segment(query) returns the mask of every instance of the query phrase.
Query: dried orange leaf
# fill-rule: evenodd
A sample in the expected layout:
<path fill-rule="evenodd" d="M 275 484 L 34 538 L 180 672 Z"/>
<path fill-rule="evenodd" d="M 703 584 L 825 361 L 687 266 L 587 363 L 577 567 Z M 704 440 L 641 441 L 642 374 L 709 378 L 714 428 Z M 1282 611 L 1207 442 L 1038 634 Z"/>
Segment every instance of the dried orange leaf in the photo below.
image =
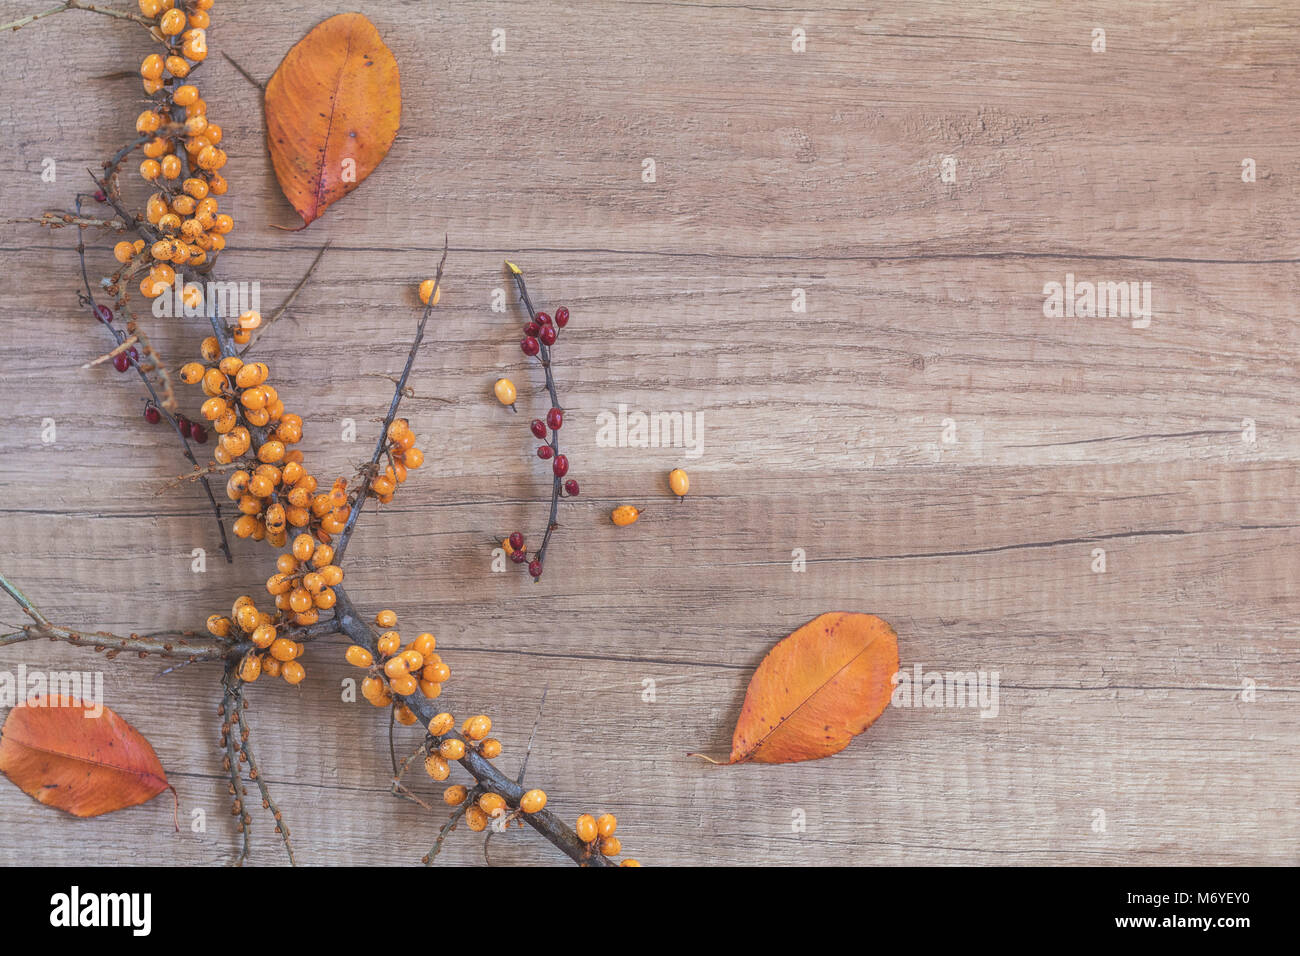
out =
<path fill-rule="evenodd" d="M 400 78 L 396 60 L 371 22 L 359 13 L 339 14 L 320 23 L 290 50 L 266 86 L 265 105 L 267 140 L 275 172 L 283 193 L 304 220 L 303 228 L 319 217 L 326 208 L 357 187 L 378 165 L 390 149 L 399 128 L 401 108 Z"/>
<path fill-rule="evenodd" d="M 870 614 L 839 612 L 821 615 L 780 641 L 762 661 L 750 682 L 734 735 L 730 762 L 782 763 L 815 759 L 836 754 L 874 722 L 888 705 L 892 690 L 891 678 L 898 670 L 897 634 L 887 622 Z"/>
<path fill-rule="evenodd" d="M 105 706 L 97 716 L 87 715 L 97 710 L 68 695 L 53 698 L 38 696 L 11 710 L 0 733 L 0 771 L 35 800 L 82 817 L 95 816 L 145 802 L 171 786 L 150 743 L 128 723 Z"/>

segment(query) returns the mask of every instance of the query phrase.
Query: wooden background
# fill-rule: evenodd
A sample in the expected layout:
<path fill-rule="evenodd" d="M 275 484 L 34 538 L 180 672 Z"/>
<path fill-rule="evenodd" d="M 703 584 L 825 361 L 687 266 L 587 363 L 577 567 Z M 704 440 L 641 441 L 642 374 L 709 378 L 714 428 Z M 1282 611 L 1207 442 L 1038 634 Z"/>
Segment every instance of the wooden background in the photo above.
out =
<path fill-rule="evenodd" d="M 209 40 L 263 79 L 315 22 L 349 7 L 368 13 L 403 68 L 403 128 L 380 170 L 308 230 L 296 234 L 264 149 L 258 91 L 217 54 L 203 67 L 200 85 L 227 137 L 234 231 L 222 275 L 262 283 L 265 312 L 292 289 L 326 239 L 333 244 L 289 315 L 258 344 L 291 407 L 308 417 L 307 454 L 323 474 L 347 474 L 366 456 L 418 314 L 413 290 L 450 236 L 446 290 L 406 406 L 429 460 L 392 505 L 365 517 L 350 554 L 349 590 L 363 608 L 395 607 L 407 627 L 436 632 L 455 674 L 444 697 L 457 713 L 491 712 L 512 772 L 548 688 L 529 775 L 563 814 L 613 810 L 627 851 L 650 864 L 874 864 L 1297 863 L 1300 840 L 1297 415 L 1298 8 L 1278 3 L 811 3 L 800 9 L 720 3 L 285 3 L 219 2 Z M 266 578 L 271 553 L 246 543 L 227 567 L 199 490 L 158 491 L 186 467 L 172 441 L 142 421 L 140 385 L 106 368 L 80 370 L 108 341 L 78 306 L 73 234 L 7 224 L 1 232 L 0 566 L 61 624 L 126 631 L 193 626 Z M 166 798 L 97 821 L 72 820 L 0 785 L 0 863 L 229 863 L 236 852 L 216 743 L 217 671 L 197 667 L 159 679 L 157 665 L 40 643 L 0 651 L 0 667 L 104 667 L 108 702 L 151 739 L 179 792 L 183 823 L 202 808 L 207 832 L 173 831 Z M 999 672 L 1001 711 L 893 709 L 838 757 L 805 765 L 713 767 L 685 753 L 725 754 L 750 672 L 776 640 L 822 611 L 874 611 L 897 625 L 903 666 Z M 340 703 L 342 641 L 310 647 L 304 684 L 255 686 L 251 714 L 263 763 L 305 863 L 416 863 L 442 820 L 388 794 L 387 724 L 365 704 Z M 84 174 L 131 135 L 137 82 L 103 77 L 134 67 L 149 44 L 133 25 L 72 12 L 0 37 L 0 209 L 11 218 L 67 207 Z M 490 571 L 490 544 L 514 528 L 541 534 L 549 470 L 533 457 L 526 421 L 544 409 L 538 372 L 518 352 L 519 309 L 490 310 L 507 255 L 526 269 L 539 309 L 568 304 L 574 318 L 556 354 L 568 450 L 584 494 L 564 509 L 544 584 Z M 1066 276 L 1153 284 L 1154 320 L 1044 318 L 1042 286 Z M 595 416 L 618 407 L 703 414 L 705 453 L 597 447 Z M 492 862 L 564 862 L 530 831 L 492 840 Z M 155 322 L 155 339 L 178 364 L 196 348 L 202 327 Z M 254 863 L 283 862 L 268 818 L 256 816 Z M 511 417 L 489 394 L 501 374 L 521 385 L 523 414 Z M 482 862 L 482 839 L 460 832 L 442 860 Z M 689 500 L 673 504 L 664 476 L 683 463 L 693 478 Z M 615 529 L 607 515 L 620 502 L 647 509 L 638 525 Z M 3 0 L 0 21 L 44 7 L 42 0 Z M 957 183 L 940 182 L 941 157 L 957 158 Z M 209 549 L 206 573 L 191 572 L 192 548 Z M 57 420 L 57 442 L 41 444 L 41 419 Z M 41 182 L 43 158 L 57 159 L 58 182 Z M 343 419 L 358 422 L 358 444 L 341 442 Z M 792 289 L 806 289 L 807 313 L 792 313 Z M 490 53 L 492 30 L 505 29 L 506 53 Z M 807 52 L 791 52 L 793 28 L 807 31 Z M 1093 28 L 1106 29 L 1106 53 L 1091 52 Z M 91 266 L 108 271 L 106 237 Z"/>

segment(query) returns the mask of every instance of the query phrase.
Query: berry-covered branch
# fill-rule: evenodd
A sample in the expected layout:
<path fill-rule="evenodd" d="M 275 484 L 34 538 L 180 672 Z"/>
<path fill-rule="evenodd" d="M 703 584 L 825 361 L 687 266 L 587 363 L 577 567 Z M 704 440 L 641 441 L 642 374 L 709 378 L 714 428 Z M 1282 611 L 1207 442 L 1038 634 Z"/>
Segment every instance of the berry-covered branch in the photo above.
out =
<path fill-rule="evenodd" d="M 553 482 L 549 514 L 541 545 L 529 555 L 522 532 L 512 532 L 503 544 L 504 552 L 517 564 L 527 564 L 529 573 L 537 583 L 544 570 L 547 550 L 553 533 L 558 527 L 558 504 L 561 497 L 579 495 L 579 485 L 575 478 L 565 478 L 569 470 L 569 458 L 560 452 L 559 433 L 563 424 L 564 410 L 559 401 L 554 377 L 551 348 L 556 344 L 560 332 L 569 322 L 569 310 L 565 307 L 558 308 L 554 317 L 535 310 L 529 297 L 522 272 L 516 264 L 506 261 L 506 265 L 514 279 L 522 302 L 527 310 L 528 317 L 520 347 L 525 356 L 538 358 L 544 371 L 546 389 L 551 405 L 545 419 L 532 419 L 530 429 L 534 437 L 545 442 L 536 449 L 538 458 L 552 463 Z M 495 386 L 496 395 L 501 402 L 513 408 L 516 395 L 515 386 L 507 379 L 500 379 Z"/>
<path fill-rule="evenodd" d="M 486 715 L 472 716 L 456 731 L 454 718 L 434 705 L 451 673 L 428 632 L 403 645 L 391 610 L 380 611 L 368 624 L 343 589 L 343 556 L 367 499 L 386 504 L 424 458 L 408 421 L 397 416 L 433 308 L 438 304 L 447 246 L 434 276 L 419 287 L 424 308 L 370 460 L 359 468 L 355 483 L 339 477 L 327 488 L 319 484 L 298 448 L 305 422 L 287 409 L 265 362 L 245 360 L 263 318 L 254 310 L 225 316 L 202 288 L 234 222 L 217 204 L 229 187 L 218 171 L 226 164 L 221 128 L 211 121 L 197 87 L 187 77 L 207 56 L 206 32 L 212 0 L 139 0 L 140 19 L 166 49 L 145 58 L 139 70 L 151 106 L 136 119 L 138 137 L 107 160 L 95 199 L 113 209 L 136 237 L 113 247 L 120 268 L 101 284 L 115 306 L 97 304 L 86 267 L 84 229 L 100 223 L 78 214 L 65 224 L 77 226 L 85 304 L 114 336 L 110 359 L 121 372 L 134 368 L 150 393 L 144 416 L 152 423 L 168 418 L 205 489 L 224 532 L 209 475 L 226 473 L 226 494 L 240 513 L 232 526 L 235 537 L 265 543 L 277 551 L 275 572 L 265 580 L 271 602 L 260 609 L 249 594 L 236 599 L 228 612 L 208 616 L 205 636 L 85 634 L 53 625 L 18 589 L 0 576 L 0 583 L 35 623 L 0 638 L 0 645 L 45 637 L 117 652 L 155 653 L 187 663 L 222 661 L 221 744 L 243 845 L 239 863 L 249 856 L 251 823 L 245 779 L 255 782 L 293 863 L 289 831 L 256 762 L 245 712 L 247 687 L 265 675 L 300 684 L 306 643 L 339 632 L 352 639 L 346 660 L 367 671 L 362 694 L 399 723 L 424 725 L 424 767 L 434 780 L 446 780 L 456 762 L 476 781 L 473 790 L 454 784 L 443 797 L 473 831 L 525 822 L 578 863 L 607 866 L 621 851 L 612 815 L 578 817 L 575 831 L 548 809 L 546 793 L 506 777 L 492 762 L 503 750 Z M 170 368 L 152 346 L 131 302 L 135 289 L 148 301 L 175 292 L 187 315 L 204 314 L 212 328 L 195 359 L 175 372 L 179 382 L 202 389 L 201 423 L 180 415 Z M 578 494 L 557 438 L 563 419 L 552 372 L 550 349 L 569 316 L 562 308 L 554 318 L 534 312 L 518 268 L 511 266 L 529 315 L 523 347 L 526 354 L 540 356 L 552 407 L 539 438 L 549 437 L 538 456 L 552 461 L 553 492 L 549 525 L 529 569 L 539 578 L 562 494 Z M 157 186 L 140 216 L 127 209 L 117 182 L 120 166 L 137 147 L 144 152 L 139 175 Z M 206 444 L 209 426 L 216 437 L 210 462 L 199 463 L 189 443 Z M 71 2 L 52 12 L 92 7 Z"/>

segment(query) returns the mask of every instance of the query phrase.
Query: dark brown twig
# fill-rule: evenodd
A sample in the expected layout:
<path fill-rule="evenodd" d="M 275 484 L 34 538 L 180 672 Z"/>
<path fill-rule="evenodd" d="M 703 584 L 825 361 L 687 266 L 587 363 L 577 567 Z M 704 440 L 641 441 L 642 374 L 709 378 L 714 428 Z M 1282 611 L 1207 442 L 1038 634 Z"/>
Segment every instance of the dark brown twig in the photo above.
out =
<path fill-rule="evenodd" d="M 535 558 L 544 571 L 546 554 L 552 534 L 558 526 L 558 502 L 562 495 L 563 478 L 554 475 L 548 521 L 541 546 L 535 553 Z M 546 388 L 550 398 L 552 408 L 562 409 L 558 397 L 553 373 L 550 347 L 539 341 L 539 359 L 544 371 Z M 512 263 L 506 262 L 515 281 L 521 300 L 528 312 L 530 321 L 537 323 L 537 314 L 529 297 L 521 270 Z M 549 442 L 552 449 L 552 461 L 561 454 L 558 439 L 559 429 L 552 429 Z M 534 576 L 534 584 L 540 580 L 540 576 Z"/>
<path fill-rule="evenodd" d="M 371 483 L 387 447 L 388 439 L 387 434 L 388 428 L 395 419 L 406 388 L 406 384 L 422 341 L 427 323 L 436 302 L 448 250 L 448 243 L 445 236 L 443 253 L 436 270 L 434 290 L 422 314 L 401 375 L 397 381 L 388 411 L 381 425 L 379 438 L 369 466 L 364 472 L 359 490 L 345 526 L 334 544 L 334 563 L 340 564 L 356 523 L 369 493 Z"/>

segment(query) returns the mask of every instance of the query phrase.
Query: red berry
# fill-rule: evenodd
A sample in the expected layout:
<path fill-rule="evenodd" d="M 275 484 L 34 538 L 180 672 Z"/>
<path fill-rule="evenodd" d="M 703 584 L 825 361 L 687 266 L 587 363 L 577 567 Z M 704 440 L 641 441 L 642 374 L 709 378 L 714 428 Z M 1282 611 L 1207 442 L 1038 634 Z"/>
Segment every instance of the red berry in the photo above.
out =
<path fill-rule="evenodd" d="M 205 427 L 199 423 L 191 423 L 190 427 L 191 433 L 190 438 L 198 444 L 204 444 L 207 440 L 207 432 Z"/>
<path fill-rule="evenodd" d="M 543 566 L 541 561 L 536 559 L 529 563 L 528 571 L 531 576 L 538 579 L 542 574 Z"/>
<path fill-rule="evenodd" d="M 512 561 L 515 563 L 523 563 L 527 561 L 527 554 L 521 549 L 512 552 L 510 556 Z"/>
<path fill-rule="evenodd" d="M 530 322 L 525 325 L 524 329 L 526 336 L 537 336 L 540 330 L 540 326 L 536 323 L 530 321 Z"/>
<path fill-rule="evenodd" d="M 531 356 L 535 356 L 540 352 L 540 347 L 537 339 L 531 336 L 525 336 L 522 340 L 520 344 L 521 349 L 525 355 Z"/>
<path fill-rule="evenodd" d="M 95 307 L 96 315 L 98 319 L 106 324 L 110 324 L 113 320 L 113 311 L 104 305 L 100 304 Z"/>
<path fill-rule="evenodd" d="M 539 336 L 541 343 L 548 347 L 554 345 L 557 339 L 557 332 L 553 326 L 548 325 L 543 327 L 540 331 Z"/>
<path fill-rule="evenodd" d="M 521 550 L 523 546 L 524 540 L 523 534 L 517 531 L 510 535 L 508 540 L 512 551 L 512 553 Z"/>
<path fill-rule="evenodd" d="M 540 459 L 545 460 L 550 459 L 553 453 L 552 447 L 548 445 L 542 445 L 537 448 L 537 454 Z"/>
<path fill-rule="evenodd" d="M 558 477 L 564 477 L 568 470 L 568 460 L 566 456 L 562 454 L 556 456 L 553 465 L 553 472 Z"/>
<path fill-rule="evenodd" d="M 152 404 L 147 404 L 143 414 L 146 421 L 151 424 L 156 424 L 161 420 L 161 416 L 157 407 Z"/>
<path fill-rule="evenodd" d="M 541 325 L 545 326 L 551 323 L 551 318 L 546 312 L 537 313 L 535 321 Z"/>
<path fill-rule="evenodd" d="M 126 372 L 130 366 L 130 358 L 125 351 L 114 356 L 113 360 L 113 364 L 116 370 L 120 372 Z"/>
<path fill-rule="evenodd" d="M 193 424 L 183 416 L 177 416 L 177 423 L 178 429 L 183 437 L 188 438 L 192 437 Z"/>
<path fill-rule="evenodd" d="M 579 492 L 579 483 L 574 479 L 569 479 L 565 482 L 564 486 L 566 493 L 571 496 L 578 496 Z"/>
<path fill-rule="evenodd" d="M 535 419 L 530 423 L 530 428 L 535 437 L 542 439 L 546 439 L 546 424 L 539 419 Z"/>
<path fill-rule="evenodd" d="M 569 310 L 565 307 L 559 307 L 555 314 L 555 323 L 558 327 L 562 328 L 567 325 L 569 318 Z"/>
<path fill-rule="evenodd" d="M 563 411 L 558 408 L 552 408 L 548 413 L 546 421 L 550 428 L 556 430 L 561 428 L 563 421 Z"/>
<path fill-rule="evenodd" d="M 102 203 L 107 202 L 107 197 L 105 193 L 101 190 L 96 190 L 94 197 L 97 202 Z"/>

